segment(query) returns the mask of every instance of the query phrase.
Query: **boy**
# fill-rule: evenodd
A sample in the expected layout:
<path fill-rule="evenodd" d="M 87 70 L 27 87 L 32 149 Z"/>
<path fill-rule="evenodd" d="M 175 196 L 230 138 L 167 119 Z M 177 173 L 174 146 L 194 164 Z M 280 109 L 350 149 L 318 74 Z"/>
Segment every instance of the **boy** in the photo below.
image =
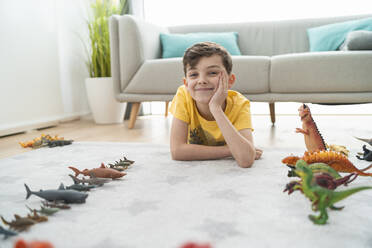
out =
<path fill-rule="evenodd" d="M 203 42 L 195 44 L 186 50 L 183 59 L 183 64 L 185 76 L 183 85 L 179 87 L 170 107 L 170 111 L 174 117 L 172 122 L 170 143 L 171 155 L 174 160 L 198 160 L 223 158 L 233 156 L 240 167 L 251 167 L 255 159 L 259 159 L 262 153 L 261 149 L 255 149 L 253 142 L 250 111 L 250 102 L 242 95 L 235 91 L 229 90 L 235 82 L 235 76 L 232 72 L 232 61 L 229 53 L 221 46 L 212 42 Z"/>

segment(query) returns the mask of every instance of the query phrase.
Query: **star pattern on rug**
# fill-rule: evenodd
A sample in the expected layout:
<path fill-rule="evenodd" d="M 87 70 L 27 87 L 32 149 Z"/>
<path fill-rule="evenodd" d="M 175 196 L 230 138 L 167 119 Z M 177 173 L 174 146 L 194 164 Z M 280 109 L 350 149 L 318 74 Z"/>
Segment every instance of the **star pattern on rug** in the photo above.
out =
<path fill-rule="evenodd" d="M 171 185 L 172 185 L 172 186 L 180 183 L 186 181 L 186 179 L 189 177 L 183 176 L 169 176 L 166 178 L 166 182 Z"/>
<path fill-rule="evenodd" d="M 210 197 L 220 199 L 228 200 L 236 202 L 240 202 L 240 199 L 245 196 L 244 195 L 240 194 L 233 190 L 229 189 L 225 190 L 215 191 L 210 193 Z"/>
<path fill-rule="evenodd" d="M 217 240 L 221 240 L 235 236 L 242 235 L 242 233 L 237 230 L 236 225 L 238 224 L 231 222 L 227 222 L 217 221 L 210 219 L 205 219 L 204 221 L 198 229 L 207 233 L 213 239 Z"/>
<path fill-rule="evenodd" d="M 131 215 L 135 216 L 147 211 L 157 210 L 158 208 L 158 201 L 146 201 L 135 199 L 137 200 L 133 200 L 126 209 Z"/>

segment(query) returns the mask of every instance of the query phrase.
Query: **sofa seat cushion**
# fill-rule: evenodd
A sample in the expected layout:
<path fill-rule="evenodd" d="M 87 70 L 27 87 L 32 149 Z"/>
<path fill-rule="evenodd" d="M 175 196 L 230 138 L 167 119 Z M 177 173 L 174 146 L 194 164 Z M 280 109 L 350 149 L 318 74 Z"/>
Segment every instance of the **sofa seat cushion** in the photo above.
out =
<path fill-rule="evenodd" d="M 127 87 L 122 87 L 122 92 L 136 94 L 175 94 L 179 86 L 183 84 L 183 79 L 184 75 L 183 71 L 182 58 L 169 58 L 167 59 L 162 59 L 146 60 L 136 73 Z M 232 89 L 236 90 L 243 94 L 248 93 L 265 93 L 269 92 L 269 80 L 270 58 L 265 56 L 232 56 L 233 64 L 233 71 L 235 74 L 237 79 Z"/>
<path fill-rule="evenodd" d="M 303 53 L 273 56 L 271 62 L 270 88 L 272 93 L 306 93 L 363 92 L 367 91 L 372 92 L 372 51 L 359 51 L 347 52 L 333 51 L 331 52 L 321 52 Z"/>

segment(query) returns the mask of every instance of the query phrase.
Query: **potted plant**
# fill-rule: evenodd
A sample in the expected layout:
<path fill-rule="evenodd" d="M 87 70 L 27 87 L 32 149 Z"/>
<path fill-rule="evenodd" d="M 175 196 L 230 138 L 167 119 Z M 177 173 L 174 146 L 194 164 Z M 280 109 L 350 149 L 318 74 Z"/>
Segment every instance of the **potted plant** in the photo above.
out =
<path fill-rule="evenodd" d="M 114 95 L 113 82 L 111 76 L 110 44 L 109 29 L 109 25 L 108 24 L 110 16 L 116 14 L 122 14 L 124 10 L 128 8 L 125 0 L 121 0 L 120 2 L 111 0 L 95 0 L 91 5 L 90 17 L 87 23 L 89 31 L 89 46 L 86 47 L 89 54 L 87 64 L 89 71 L 90 78 L 86 79 L 85 83 L 87 91 L 88 101 L 93 115 L 94 121 L 98 124 L 102 124 L 119 123 L 123 122 L 126 103 L 121 103 L 116 100 Z"/>

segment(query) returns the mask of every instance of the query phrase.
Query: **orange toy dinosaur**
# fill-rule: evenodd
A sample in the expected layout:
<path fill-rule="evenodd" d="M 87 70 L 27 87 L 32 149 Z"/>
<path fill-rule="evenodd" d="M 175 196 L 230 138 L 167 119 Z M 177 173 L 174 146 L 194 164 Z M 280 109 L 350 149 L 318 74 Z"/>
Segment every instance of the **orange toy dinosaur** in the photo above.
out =
<path fill-rule="evenodd" d="M 330 166 L 334 169 L 339 172 L 356 173 L 362 176 L 372 176 L 372 173 L 363 172 L 371 168 L 372 168 L 372 164 L 367 167 L 363 169 L 358 169 L 350 162 L 346 156 L 340 153 L 333 151 L 318 151 L 316 152 L 305 152 L 303 157 L 289 156 L 283 159 L 282 162 L 283 163 L 290 166 L 295 166 L 296 162 L 301 159 L 305 161 L 306 163 L 310 164 L 319 162 L 328 164 Z"/>
<path fill-rule="evenodd" d="M 327 150 L 326 145 L 322 136 L 319 132 L 315 122 L 314 121 L 311 114 L 309 107 L 305 104 L 304 104 L 297 110 L 299 111 L 299 115 L 301 118 L 302 124 L 302 128 L 296 128 L 296 133 L 300 133 L 304 134 L 305 143 L 306 147 L 309 152 L 312 152 L 320 150 Z"/>
<path fill-rule="evenodd" d="M 108 168 L 103 164 L 105 163 L 101 163 L 101 167 L 92 169 L 85 169 L 82 171 L 78 170 L 78 169 L 71 166 L 67 167 L 71 169 L 75 172 L 75 176 L 77 176 L 80 174 L 82 174 L 86 176 L 90 176 L 92 175 L 96 177 L 105 178 L 109 178 L 116 179 L 124 176 L 127 173 L 121 172 L 120 172 L 114 169 Z"/>

